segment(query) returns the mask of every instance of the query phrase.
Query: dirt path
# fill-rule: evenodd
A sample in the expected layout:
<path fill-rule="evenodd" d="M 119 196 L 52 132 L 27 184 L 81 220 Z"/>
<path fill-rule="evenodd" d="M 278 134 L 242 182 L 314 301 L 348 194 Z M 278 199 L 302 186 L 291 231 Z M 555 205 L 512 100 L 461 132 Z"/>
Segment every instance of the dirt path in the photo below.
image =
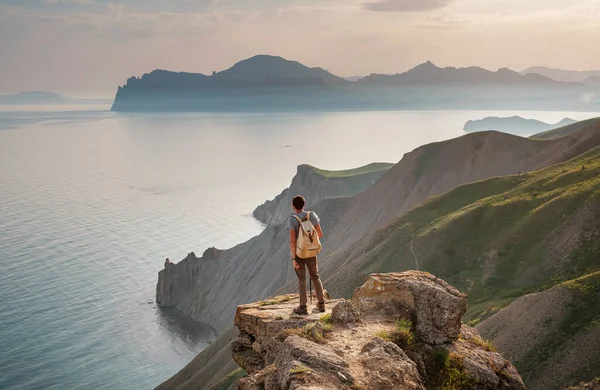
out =
<path fill-rule="evenodd" d="M 469 282 L 470 285 L 469 286 L 467 289 L 467 292 L 470 292 L 474 284 L 474 283 L 471 279 L 467 278 L 466 277 L 466 281 Z"/>
<path fill-rule="evenodd" d="M 412 239 L 411 240 L 410 246 L 411 252 L 415 260 L 415 264 L 416 270 L 420 270 L 420 262 L 416 253 L 414 249 L 414 235 L 411 234 Z"/>

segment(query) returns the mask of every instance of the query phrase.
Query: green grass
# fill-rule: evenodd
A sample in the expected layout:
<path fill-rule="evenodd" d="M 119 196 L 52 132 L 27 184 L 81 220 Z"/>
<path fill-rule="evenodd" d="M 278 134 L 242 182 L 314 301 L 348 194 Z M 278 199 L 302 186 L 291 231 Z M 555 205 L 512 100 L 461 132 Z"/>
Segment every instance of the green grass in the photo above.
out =
<path fill-rule="evenodd" d="M 329 179 L 334 178 L 345 178 L 358 176 L 367 174 L 376 173 L 382 173 L 388 170 L 396 164 L 389 163 L 373 163 L 361 167 L 347 170 L 338 170 L 334 171 L 319 169 L 315 167 L 311 167 L 315 172 L 324 177 Z"/>
<path fill-rule="evenodd" d="M 298 335 L 318 343 L 325 343 L 325 338 L 333 329 L 333 324 L 323 324 L 319 322 L 312 322 L 306 324 Z"/>
<path fill-rule="evenodd" d="M 577 333 L 583 332 L 593 327 L 600 327 L 600 299 L 598 299 L 600 292 L 600 270 L 589 274 L 582 277 L 561 283 L 559 287 L 567 288 L 573 295 L 572 301 L 568 308 L 567 314 L 560 321 L 558 332 L 553 333 L 550 337 L 543 341 L 533 350 L 518 361 L 513 362 L 523 376 L 527 376 L 531 372 L 540 364 L 552 356 L 556 351 L 560 350 L 562 345 L 569 342 Z"/>
<path fill-rule="evenodd" d="M 311 369 L 308 367 L 302 364 L 300 364 L 290 369 L 289 373 L 292 375 L 296 375 L 300 374 L 309 373 L 311 372 Z"/>
<path fill-rule="evenodd" d="M 555 129 L 536 134 L 530 137 L 532 139 L 548 139 L 557 138 L 571 134 L 584 129 L 588 127 L 597 123 L 600 119 L 600 118 L 593 118 L 591 119 L 577 122 L 573 124 L 565 126 Z"/>
<path fill-rule="evenodd" d="M 320 317 L 320 322 L 321 322 L 325 325 L 330 325 L 332 324 L 332 320 L 331 315 L 332 314 L 328 313 L 323 315 Z"/>
<path fill-rule="evenodd" d="M 410 320 L 404 319 L 400 319 L 396 321 L 394 335 L 393 333 L 394 342 L 403 348 L 407 347 L 409 345 L 413 344 L 414 340 L 414 335 L 412 329 L 413 324 Z"/>
<path fill-rule="evenodd" d="M 393 330 L 390 331 L 386 330 L 382 330 L 375 333 L 374 335 L 384 340 L 392 342 L 396 344 L 403 349 L 414 343 L 414 335 L 412 329 L 412 321 L 405 319 L 400 319 L 396 321 L 396 322 Z"/>
<path fill-rule="evenodd" d="M 210 390 L 226 390 L 230 388 L 236 381 L 246 375 L 246 371 L 241 368 L 239 368 L 229 374 L 224 378 L 220 380 L 216 383 L 210 387 Z"/>
<path fill-rule="evenodd" d="M 391 341 L 392 339 L 390 332 L 385 330 L 381 330 L 377 332 L 373 335 L 387 341 Z"/>
<path fill-rule="evenodd" d="M 431 384 L 428 388 L 433 388 L 437 390 L 468 390 L 476 388 L 474 380 L 465 373 L 463 367 L 463 357 L 454 352 L 449 353 L 444 350 L 438 350 L 434 352 L 434 366 L 431 370 L 432 374 L 430 378 Z"/>
<path fill-rule="evenodd" d="M 484 339 L 478 336 L 474 337 L 469 342 L 480 347 L 485 350 L 491 352 L 497 352 L 497 350 L 493 343 L 489 340 Z"/>

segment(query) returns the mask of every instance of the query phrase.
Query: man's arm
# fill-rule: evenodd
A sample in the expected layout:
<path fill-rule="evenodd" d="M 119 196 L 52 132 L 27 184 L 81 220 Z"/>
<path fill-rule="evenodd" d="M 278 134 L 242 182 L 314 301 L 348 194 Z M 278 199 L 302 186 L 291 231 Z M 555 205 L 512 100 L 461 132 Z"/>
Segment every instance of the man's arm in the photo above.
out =
<path fill-rule="evenodd" d="M 291 230 L 289 231 L 290 235 L 289 239 L 290 245 L 290 251 L 292 259 L 294 259 L 296 256 L 296 251 L 297 241 L 294 230 Z"/>
<path fill-rule="evenodd" d="M 296 255 L 296 250 L 297 240 L 294 229 L 290 229 L 290 239 L 289 237 L 290 245 L 290 250 L 291 256 L 293 260 L 293 264 L 294 268 L 299 269 L 300 267 L 296 260 L 295 261 Z"/>
<path fill-rule="evenodd" d="M 315 227 L 315 228 L 317 231 L 319 239 L 321 239 L 323 236 L 323 234 L 320 224 L 317 224 Z"/>

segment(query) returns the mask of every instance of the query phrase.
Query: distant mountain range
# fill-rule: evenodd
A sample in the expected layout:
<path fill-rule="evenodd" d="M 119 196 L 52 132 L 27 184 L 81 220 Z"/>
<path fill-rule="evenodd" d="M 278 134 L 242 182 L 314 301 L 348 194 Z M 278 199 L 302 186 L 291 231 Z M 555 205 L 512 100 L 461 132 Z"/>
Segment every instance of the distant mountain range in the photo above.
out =
<path fill-rule="evenodd" d="M 106 104 L 110 103 L 110 100 L 104 99 L 85 99 L 75 98 L 52 92 L 40 91 L 29 91 L 20 93 L 5 95 L 0 95 L 0 105 L 52 105 L 75 104 Z"/>
<path fill-rule="evenodd" d="M 441 68 L 428 61 L 406 72 L 392 75 L 372 74 L 354 81 L 339 77 L 319 67 L 311 68 L 297 62 L 274 56 L 260 55 L 235 63 L 231 68 L 210 75 L 156 70 L 140 77 L 130 77 L 124 86 L 119 86 L 112 110 L 117 111 L 256 111 L 305 110 L 422 109 L 552 109 L 591 110 L 595 104 L 600 110 L 600 98 L 589 94 L 589 87 L 579 83 L 560 82 L 539 74 L 523 74 L 504 68 L 494 72 L 477 67 L 461 68 L 448 67 Z M 582 99 L 584 93 L 593 98 Z"/>
<path fill-rule="evenodd" d="M 509 85 L 526 86 L 550 86 L 559 84 L 558 82 L 548 77 L 537 74 L 526 74 L 524 75 L 506 68 L 499 69 L 498 71 L 494 72 L 478 67 L 458 68 L 450 67 L 442 68 L 438 67 L 431 62 L 428 61 L 404 73 L 392 75 L 387 75 L 373 74 L 358 81 L 358 83 L 368 85 L 392 86 L 403 85 L 436 85 L 443 84 L 482 85 L 496 85 L 505 86 Z"/>
<path fill-rule="evenodd" d="M 68 102 L 74 100 L 66 96 L 57 93 L 40 91 L 30 91 L 14 94 L 4 95 L 0 95 L 0 104 L 60 104 Z"/>
<path fill-rule="evenodd" d="M 569 82 L 578 82 L 586 84 L 591 81 L 593 82 L 595 79 L 600 78 L 600 70 L 584 71 L 576 71 L 556 69 L 540 66 L 534 66 L 526 69 L 520 72 L 525 75 L 530 74 L 539 74 L 558 81 Z"/>
<path fill-rule="evenodd" d="M 543 122 L 538 120 L 528 119 L 518 116 L 513 116 L 511 117 L 488 117 L 478 120 L 471 120 L 466 123 L 463 129 L 466 132 L 470 132 L 494 130 L 517 135 L 529 135 L 544 132 L 572 124 L 576 122 L 575 120 L 569 118 L 565 118 L 557 123 L 553 124 Z"/>

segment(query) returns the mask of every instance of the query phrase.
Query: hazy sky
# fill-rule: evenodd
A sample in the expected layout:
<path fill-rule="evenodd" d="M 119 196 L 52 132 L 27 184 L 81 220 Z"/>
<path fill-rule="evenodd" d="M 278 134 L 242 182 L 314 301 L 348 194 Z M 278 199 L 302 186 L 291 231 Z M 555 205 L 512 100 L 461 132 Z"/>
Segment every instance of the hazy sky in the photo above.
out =
<path fill-rule="evenodd" d="M 240 60 L 256 54 L 273 54 L 296 60 L 310 66 L 320 66 L 342 76 L 402 72 L 428 59 L 441 66 L 460 66 L 477 65 L 494 70 L 505 66 L 518 70 L 534 65 L 542 65 L 579 70 L 600 69 L 600 0 L 244 0 L 0 0 L 0 93 L 28 90 L 48 90 L 85 95 L 112 95 L 128 77 L 145 73 L 156 68 L 205 73 L 225 69 Z"/>

